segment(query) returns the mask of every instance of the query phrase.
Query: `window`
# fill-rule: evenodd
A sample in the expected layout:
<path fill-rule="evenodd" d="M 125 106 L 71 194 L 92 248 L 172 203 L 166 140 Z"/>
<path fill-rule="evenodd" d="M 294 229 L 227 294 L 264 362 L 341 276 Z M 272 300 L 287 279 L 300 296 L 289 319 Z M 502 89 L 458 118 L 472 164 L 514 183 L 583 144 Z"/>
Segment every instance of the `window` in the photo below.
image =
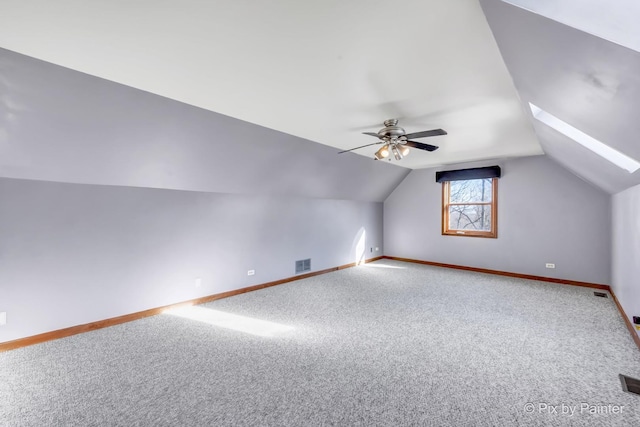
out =
<path fill-rule="evenodd" d="M 497 178 L 474 179 L 447 181 L 442 181 L 443 191 L 443 198 L 442 235 L 451 235 L 497 238 Z"/>

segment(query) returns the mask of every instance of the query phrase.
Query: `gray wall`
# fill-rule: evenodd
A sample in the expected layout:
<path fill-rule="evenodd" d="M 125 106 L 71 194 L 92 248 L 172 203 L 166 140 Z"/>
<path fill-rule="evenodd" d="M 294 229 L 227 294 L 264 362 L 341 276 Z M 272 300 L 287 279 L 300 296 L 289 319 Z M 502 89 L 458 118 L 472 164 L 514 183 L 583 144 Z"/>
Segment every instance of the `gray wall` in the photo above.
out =
<path fill-rule="evenodd" d="M 579 179 L 544 156 L 538 156 L 490 163 L 452 166 L 446 168 L 413 170 L 388 198 L 384 205 L 384 251 L 385 255 L 549 277 L 605 284 L 610 282 L 610 195 Z M 498 190 L 498 239 L 447 236 L 441 236 L 441 184 L 435 183 L 435 171 L 499 163 L 503 171 Z M 556 269 L 545 269 L 545 263 L 556 263 Z"/>
<path fill-rule="evenodd" d="M 366 229 L 366 246 L 381 249 L 364 255 L 370 258 L 382 253 L 382 202 L 410 170 L 353 154 L 340 155 L 332 148 L 0 49 L 0 284 L 0 311 L 7 311 L 8 325 L 0 327 L 1 342 L 293 276 L 295 259 L 312 258 L 312 271 L 355 262 L 357 245 Z M 202 277 L 202 287 L 195 288 L 195 278 Z M 247 277 L 248 269 L 256 269 L 255 276 Z"/>
<path fill-rule="evenodd" d="M 375 246 L 382 248 L 382 203 L 291 197 L 255 196 L 45 182 L 0 178 L 0 311 L 8 312 L 8 323 L 0 329 L 0 342 L 121 315 L 287 277 L 294 276 L 294 260 L 311 257 L 313 271 L 353 262 L 362 255 L 368 258 L 376 256 Z M 355 254 L 364 230 L 366 254 Z M 202 278 L 202 287 L 195 288 L 196 277 Z M 249 269 L 256 269 L 255 276 L 246 276 Z"/>
<path fill-rule="evenodd" d="M 611 286 L 630 321 L 633 315 L 640 316 L 640 185 L 615 194 L 612 198 L 612 279 Z"/>

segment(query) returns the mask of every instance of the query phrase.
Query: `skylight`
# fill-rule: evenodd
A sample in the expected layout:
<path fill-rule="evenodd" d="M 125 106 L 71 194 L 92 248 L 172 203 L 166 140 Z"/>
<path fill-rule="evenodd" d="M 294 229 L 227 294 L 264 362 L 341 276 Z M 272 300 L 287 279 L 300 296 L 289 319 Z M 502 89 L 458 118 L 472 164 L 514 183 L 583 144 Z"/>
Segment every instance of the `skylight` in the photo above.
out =
<path fill-rule="evenodd" d="M 568 124 L 560 119 L 541 109 L 533 104 L 529 103 L 534 118 L 556 130 L 605 159 L 619 167 L 626 170 L 631 174 L 640 168 L 640 162 L 614 149 Z"/>

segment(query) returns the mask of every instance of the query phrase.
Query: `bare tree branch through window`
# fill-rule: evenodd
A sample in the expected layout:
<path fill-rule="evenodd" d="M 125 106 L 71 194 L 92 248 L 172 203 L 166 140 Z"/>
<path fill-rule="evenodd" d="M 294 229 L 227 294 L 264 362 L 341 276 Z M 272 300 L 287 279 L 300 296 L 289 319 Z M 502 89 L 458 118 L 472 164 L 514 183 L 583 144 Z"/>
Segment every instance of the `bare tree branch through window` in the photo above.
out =
<path fill-rule="evenodd" d="M 497 179 L 493 178 L 443 182 L 443 234 L 465 235 L 489 237 L 497 237 L 495 215 L 497 205 L 495 192 L 497 188 Z"/>

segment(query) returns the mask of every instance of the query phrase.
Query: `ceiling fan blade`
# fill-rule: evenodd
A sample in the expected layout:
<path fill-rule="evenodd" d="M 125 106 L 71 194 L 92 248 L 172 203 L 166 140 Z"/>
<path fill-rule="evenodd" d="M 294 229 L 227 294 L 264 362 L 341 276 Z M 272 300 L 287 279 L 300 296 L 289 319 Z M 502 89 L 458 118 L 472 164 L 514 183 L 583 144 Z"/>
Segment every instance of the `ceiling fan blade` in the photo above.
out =
<path fill-rule="evenodd" d="M 363 134 L 373 136 L 378 137 L 380 136 L 376 133 L 372 132 L 363 132 Z"/>
<path fill-rule="evenodd" d="M 442 129 L 434 129 L 432 130 L 418 132 L 407 134 L 405 135 L 407 139 L 421 138 L 428 137 L 443 135 L 447 135 L 447 132 Z"/>
<path fill-rule="evenodd" d="M 337 154 L 339 154 L 352 151 L 355 150 L 366 147 L 373 145 L 380 144 L 384 142 L 382 141 L 378 142 L 377 142 L 369 144 L 354 148 L 347 150 L 341 151 Z"/>
<path fill-rule="evenodd" d="M 404 145 L 415 148 L 428 151 L 434 151 L 438 149 L 440 147 L 436 146 L 413 141 L 407 141 Z"/>

